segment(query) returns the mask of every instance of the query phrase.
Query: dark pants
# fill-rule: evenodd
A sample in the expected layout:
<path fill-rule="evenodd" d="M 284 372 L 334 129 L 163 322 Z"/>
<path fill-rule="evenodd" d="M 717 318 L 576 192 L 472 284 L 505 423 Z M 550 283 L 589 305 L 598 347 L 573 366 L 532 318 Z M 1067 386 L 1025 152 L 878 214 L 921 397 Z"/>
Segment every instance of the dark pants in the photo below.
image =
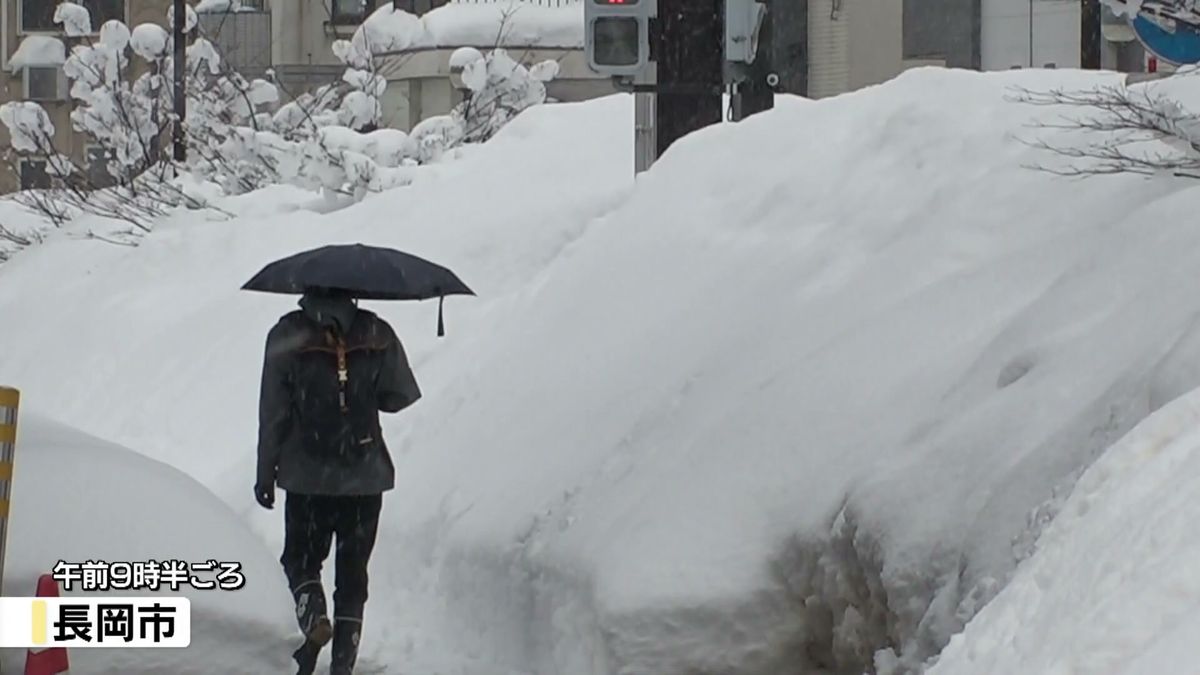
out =
<path fill-rule="evenodd" d="M 368 562 L 374 546 L 383 495 L 352 496 L 308 495 L 287 493 L 285 510 L 285 541 L 283 553 L 280 559 L 293 594 L 297 588 L 310 582 L 319 582 L 322 566 L 329 554 L 333 535 L 337 537 L 335 564 L 334 618 L 362 619 L 364 607 L 368 597 Z"/>

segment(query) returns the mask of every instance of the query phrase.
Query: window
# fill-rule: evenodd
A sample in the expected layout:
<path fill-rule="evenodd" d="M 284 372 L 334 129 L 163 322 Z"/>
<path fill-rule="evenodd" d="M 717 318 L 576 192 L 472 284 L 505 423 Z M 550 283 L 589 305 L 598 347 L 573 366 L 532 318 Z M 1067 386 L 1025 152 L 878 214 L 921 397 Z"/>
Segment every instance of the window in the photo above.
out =
<path fill-rule="evenodd" d="M 34 101 L 59 101 L 66 99 L 66 81 L 62 69 L 57 66 L 29 66 L 24 69 L 24 99 Z"/>
<path fill-rule="evenodd" d="M 115 184 L 116 180 L 108 170 L 108 164 L 114 155 L 110 150 L 97 146 L 89 146 L 86 150 L 87 167 L 86 168 L 89 187 L 100 188 L 109 187 Z"/>
<path fill-rule="evenodd" d="M 378 0 L 332 0 L 331 15 L 333 24 L 341 25 L 361 23 L 376 7 Z M 387 2 L 392 0 L 381 0 Z"/>
<path fill-rule="evenodd" d="M 20 0 L 20 23 L 22 32 L 59 32 L 61 27 L 53 22 L 54 13 L 58 3 L 53 0 Z M 126 0 L 73 0 L 88 9 L 91 15 L 92 29 L 97 31 L 102 24 L 113 19 L 126 21 Z"/>
<path fill-rule="evenodd" d="M 49 189 L 52 187 L 51 178 L 47 170 L 47 162 L 43 159 L 21 159 L 19 165 L 21 190 L 42 189 Z"/>

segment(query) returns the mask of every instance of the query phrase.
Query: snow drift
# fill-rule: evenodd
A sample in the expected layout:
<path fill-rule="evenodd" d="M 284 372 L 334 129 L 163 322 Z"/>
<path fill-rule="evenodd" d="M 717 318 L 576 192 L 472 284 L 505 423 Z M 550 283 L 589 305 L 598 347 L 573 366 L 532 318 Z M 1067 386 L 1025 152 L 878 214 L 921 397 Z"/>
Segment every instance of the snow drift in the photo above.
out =
<path fill-rule="evenodd" d="M 253 511 L 250 496 L 257 382 L 264 332 L 291 302 L 235 291 L 267 261 L 324 242 L 353 241 L 400 247 L 450 266 L 481 294 L 478 300 L 447 303 L 449 340 L 432 339 L 436 307 L 372 304 L 404 337 L 426 399 L 387 425 L 399 483 L 385 504 L 363 652 L 398 669 L 452 653 L 459 672 L 579 675 L 771 674 L 916 670 L 1000 590 L 1084 468 L 1151 411 L 1200 384 L 1200 339 L 1196 330 L 1200 233 L 1189 223 L 1200 195 L 1186 183 L 1118 176 L 1072 183 L 1027 167 L 1055 161 L 1019 139 L 1059 133 L 1027 127 L 1062 112 L 1006 102 L 1007 87 L 1087 87 L 1115 76 L 1035 72 L 988 74 L 920 69 L 885 85 L 817 103 L 782 99 L 780 108 L 740 124 L 716 126 L 679 142 L 648 175 L 630 181 L 632 102 L 625 97 L 527 110 L 487 145 L 464 152 L 461 161 L 419 168 L 412 184 L 329 215 L 314 213 L 295 190 L 279 188 L 221 202 L 235 220 L 181 212 L 133 250 L 60 237 L 22 252 L 0 270 L 0 316 L 17 329 L 0 332 L 0 374 L 39 409 L 179 467 L 241 510 L 271 546 L 279 543 L 278 515 Z"/>
<path fill-rule="evenodd" d="M 1200 578 L 1196 573 L 1200 540 L 1195 535 L 1197 482 L 1200 478 L 1200 392 L 1194 392 L 1151 416 L 1086 471 L 1057 517 L 1038 542 L 1038 552 L 1021 567 L 1008 586 L 951 642 L 929 675 L 956 675 L 962 673 L 1104 673 L 1112 675 L 1146 675 L 1179 671 L 1182 664 L 1190 663 L 1199 627 L 1194 610 L 1200 599 Z"/>
<path fill-rule="evenodd" d="M 177 470 L 130 451 L 31 414 L 21 415 L 3 595 L 32 595 L 38 575 L 50 572 L 57 561 L 137 562 L 175 560 L 202 562 L 210 559 L 240 561 L 247 585 L 236 591 L 182 589 L 192 602 L 192 646 L 183 650 L 82 649 L 70 651 L 72 670 L 84 673 L 173 673 L 182 675 L 284 671 L 289 663 L 289 647 L 296 632 L 288 607 L 289 595 L 273 556 L 227 505 L 214 498 L 211 492 Z M 24 650 L 0 650 L 0 670 L 18 673 L 24 662 Z M 116 595 L 138 595 L 130 591 L 112 591 Z M 80 595 L 78 588 L 64 595 Z"/>

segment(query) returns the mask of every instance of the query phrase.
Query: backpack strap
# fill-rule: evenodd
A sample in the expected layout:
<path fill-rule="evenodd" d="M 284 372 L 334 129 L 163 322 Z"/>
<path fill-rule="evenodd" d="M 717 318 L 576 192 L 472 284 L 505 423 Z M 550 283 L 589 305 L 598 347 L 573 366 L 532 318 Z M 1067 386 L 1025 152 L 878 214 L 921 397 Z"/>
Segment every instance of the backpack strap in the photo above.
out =
<path fill-rule="evenodd" d="M 335 335 L 332 330 L 327 330 L 326 334 L 327 340 L 333 344 L 335 348 L 337 361 L 337 375 L 339 386 L 339 404 L 344 415 L 348 410 L 346 393 L 348 377 L 347 352 L 345 338 L 339 334 Z"/>

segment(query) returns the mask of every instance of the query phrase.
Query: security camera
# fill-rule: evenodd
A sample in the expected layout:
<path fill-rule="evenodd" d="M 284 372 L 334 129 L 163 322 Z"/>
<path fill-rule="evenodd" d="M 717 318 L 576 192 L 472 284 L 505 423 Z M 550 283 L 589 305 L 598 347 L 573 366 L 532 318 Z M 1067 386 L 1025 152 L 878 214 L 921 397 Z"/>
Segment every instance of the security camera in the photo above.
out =
<path fill-rule="evenodd" d="M 766 81 L 769 86 L 773 88 L 778 86 L 780 82 L 780 76 L 776 73 L 771 73 L 766 76 Z"/>

